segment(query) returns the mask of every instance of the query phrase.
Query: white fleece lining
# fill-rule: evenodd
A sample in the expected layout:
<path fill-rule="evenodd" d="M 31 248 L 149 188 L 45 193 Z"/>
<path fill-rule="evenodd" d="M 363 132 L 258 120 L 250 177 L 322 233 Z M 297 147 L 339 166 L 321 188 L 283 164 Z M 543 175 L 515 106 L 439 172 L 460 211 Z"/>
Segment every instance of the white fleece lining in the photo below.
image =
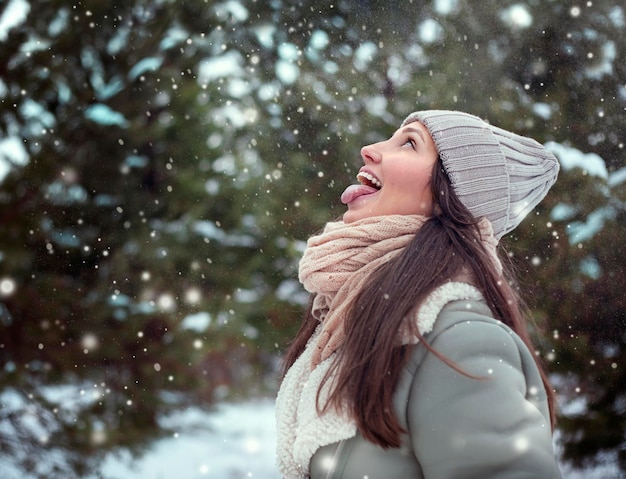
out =
<path fill-rule="evenodd" d="M 467 283 L 457 282 L 448 282 L 437 288 L 428 296 L 426 300 L 418 309 L 417 317 L 418 329 L 422 335 L 430 333 L 439 314 L 445 305 L 449 302 L 459 300 L 483 300 L 483 296 L 476 287 Z"/>
<path fill-rule="evenodd" d="M 356 424 L 345 414 L 339 413 L 332 408 L 321 416 L 317 414 L 316 403 L 317 391 L 335 357 L 335 353 L 322 362 L 311 372 L 311 359 L 317 331 L 313 336 L 302 354 L 294 363 L 285 376 L 278 393 L 276 401 L 277 443 L 277 465 L 285 479 L 305 479 L 308 475 L 309 461 L 318 448 L 350 438 L 356 434 Z M 436 319 L 443 307 L 449 302 L 457 300 L 482 300 L 483 296 L 477 288 L 467 283 L 449 282 L 435 289 L 418 309 L 417 322 L 419 332 L 424 335 L 432 331 Z M 322 389 L 320 395 L 320 404 L 325 404 L 332 381 L 328 381 Z M 407 339 L 406 343 L 416 343 L 418 338 Z"/>

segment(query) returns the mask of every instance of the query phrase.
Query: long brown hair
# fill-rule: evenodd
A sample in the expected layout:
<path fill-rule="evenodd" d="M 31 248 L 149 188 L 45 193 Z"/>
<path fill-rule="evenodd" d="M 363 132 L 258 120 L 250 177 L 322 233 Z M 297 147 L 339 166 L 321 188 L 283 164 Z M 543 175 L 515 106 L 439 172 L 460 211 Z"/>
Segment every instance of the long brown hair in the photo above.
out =
<path fill-rule="evenodd" d="M 512 277 L 505 262 L 504 282 L 482 245 L 478 221 L 457 198 L 439 160 L 433 170 L 431 186 L 435 205 L 435 213 L 421 228 L 399 256 L 378 268 L 372 275 L 371 280 L 357 296 L 344 324 L 347 340 L 339 350 L 326 380 L 336 371 L 331 394 L 327 403 L 318 407 L 321 411 L 346 403 L 359 430 L 366 439 L 385 448 L 399 447 L 401 435 L 404 431 L 393 412 L 392 399 L 400 373 L 410 354 L 410 349 L 397 346 L 397 336 L 404 319 L 437 287 L 454 277 L 465 267 L 469 267 L 495 318 L 510 326 L 521 338 L 530 350 L 534 351 L 521 306 L 521 301 L 511 281 Z M 310 304 L 301 328 L 284 356 L 284 374 L 301 354 L 319 322 L 312 316 Z M 547 392 L 552 422 L 554 426 L 554 393 L 540 362 L 534 354 Z M 417 330 L 413 331 L 424 346 L 453 367 L 451 363 L 430 347 Z"/>

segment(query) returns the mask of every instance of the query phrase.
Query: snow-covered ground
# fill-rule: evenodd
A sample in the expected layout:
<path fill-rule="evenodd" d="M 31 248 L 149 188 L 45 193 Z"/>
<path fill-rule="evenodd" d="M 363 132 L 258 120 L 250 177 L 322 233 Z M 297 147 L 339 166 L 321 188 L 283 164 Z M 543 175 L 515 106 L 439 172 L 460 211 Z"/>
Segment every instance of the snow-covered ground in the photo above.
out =
<path fill-rule="evenodd" d="M 241 479 L 245 478 L 260 479 L 281 479 L 275 464 L 275 442 L 274 401 L 269 398 L 234 404 L 223 404 L 213 413 L 192 409 L 169 418 L 164 425 L 177 431 L 172 437 L 156 441 L 148 452 L 137 460 L 127 456 L 110 456 L 102 465 L 102 472 L 107 479 Z"/>

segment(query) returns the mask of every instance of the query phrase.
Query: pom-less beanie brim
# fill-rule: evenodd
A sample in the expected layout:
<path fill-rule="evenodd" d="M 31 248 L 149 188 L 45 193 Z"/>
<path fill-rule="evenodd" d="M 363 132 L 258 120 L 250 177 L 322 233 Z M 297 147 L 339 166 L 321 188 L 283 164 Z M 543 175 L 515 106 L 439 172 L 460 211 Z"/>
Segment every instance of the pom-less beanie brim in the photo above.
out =
<path fill-rule="evenodd" d="M 411 113 L 403 122 L 402 127 L 414 121 L 420 121 L 427 129 L 433 139 L 443 166 L 459 199 L 476 218 L 485 217 L 492 223 L 495 235 L 498 239 L 513 230 L 544 197 L 557 178 L 559 167 L 556 157 L 538 142 L 491 125 L 476 116 L 458 111 L 427 110 Z"/>

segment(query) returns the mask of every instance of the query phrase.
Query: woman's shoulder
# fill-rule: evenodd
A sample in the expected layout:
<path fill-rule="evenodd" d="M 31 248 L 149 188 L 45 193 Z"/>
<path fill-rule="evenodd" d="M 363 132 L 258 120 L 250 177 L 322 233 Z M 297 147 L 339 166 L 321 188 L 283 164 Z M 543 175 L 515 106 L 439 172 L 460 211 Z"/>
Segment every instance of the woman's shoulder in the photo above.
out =
<path fill-rule="evenodd" d="M 457 365 L 462 365 L 467 362 L 472 362 L 476 358 L 492 357 L 500 361 L 505 361 L 517 368 L 526 372 L 536 369 L 533 354 L 522 340 L 511 328 L 501 321 L 496 319 L 485 302 L 480 300 L 458 300 L 447 303 L 440 311 L 432 329 L 424 338 L 428 345 Z M 409 360 L 408 369 L 414 372 L 430 354 L 427 348 L 416 347 Z M 532 371 L 532 376 L 538 376 L 538 372 Z"/>
<path fill-rule="evenodd" d="M 457 300 L 449 302 L 440 310 L 432 330 L 429 334 L 425 336 L 426 340 L 430 342 L 435 341 L 438 336 L 442 334 L 448 334 L 453 331 L 458 332 L 455 328 L 459 328 L 466 332 L 469 330 L 491 330 L 495 327 L 494 335 L 498 330 L 507 334 L 515 334 L 511 328 L 501 321 L 495 318 L 493 314 L 485 302 L 481 300 Z"/>

